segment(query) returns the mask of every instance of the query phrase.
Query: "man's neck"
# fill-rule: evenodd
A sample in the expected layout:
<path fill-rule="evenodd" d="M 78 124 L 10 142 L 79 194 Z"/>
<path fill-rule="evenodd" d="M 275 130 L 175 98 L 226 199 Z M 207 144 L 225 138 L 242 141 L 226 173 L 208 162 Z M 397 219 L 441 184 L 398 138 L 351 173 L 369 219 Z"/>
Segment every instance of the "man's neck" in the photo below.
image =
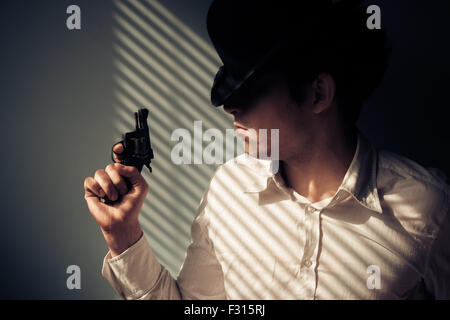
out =
<path fill-rule="evenodd" d="M 295 190 L 296 192 L 314 203 L 333 196 L 337 191 L 342 182 L 356 152 L 357 138 L 356 131 L 346 135 L 339 135 L 322 138 L 322 142 L 315 142 L 313 150 L 301 150 L 298 152 L 308 152 L 312 153 L 307 157 L 308 160 L 296 158 L 281 162 L 281 173 L 288 186 Z"/>

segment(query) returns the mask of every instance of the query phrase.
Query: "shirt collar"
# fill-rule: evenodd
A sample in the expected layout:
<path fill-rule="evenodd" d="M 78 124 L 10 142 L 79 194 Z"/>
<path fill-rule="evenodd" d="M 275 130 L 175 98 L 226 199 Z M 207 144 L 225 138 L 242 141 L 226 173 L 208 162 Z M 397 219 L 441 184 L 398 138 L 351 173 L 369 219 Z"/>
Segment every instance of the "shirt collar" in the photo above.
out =
<path fill-rule="evenodd" d="M 347 171 L 339 190 L 343 190 L 349 193 L 362 205 L 369 209 L 378 213 L 382 213 L 382 210 L 376 185 L 377 177 L 377 163 L 378 159 L 377 152 L 374 148 L 361 133 L 358 133 L 358 142 L 356 152 L 349 168 Z"/>
<path fill-rule="evenodd" d="M 330 203 L 331 206 L 343 197 L 338 195 L 342 192 L 346 192 L 352 196 L 363 206 L 377 213 L 382 213 L 382 210 L 376 185 L 377 173 L 377 153 L 375 149 L 360 132 L 358 132 L 357 147 L 352 161 L 334 198 Z M 261 179 L 257 179 L 251 184 L 245 187 L 245 193 L 258 193 L 260 198 L 260 202 L 266 203 L 271 202 L 285 198 L 289 198 L 288 192 L 280 173 L 278 172 L 274 174 L 272 171 L 275 166 L 272 160 L 261 160 L 246 155 L 238 157 L 237 161 L 243 164 L 254 171 L 257 171 Z M 271 192 L 275 190 L 282 191 L 277 194 Z"/>

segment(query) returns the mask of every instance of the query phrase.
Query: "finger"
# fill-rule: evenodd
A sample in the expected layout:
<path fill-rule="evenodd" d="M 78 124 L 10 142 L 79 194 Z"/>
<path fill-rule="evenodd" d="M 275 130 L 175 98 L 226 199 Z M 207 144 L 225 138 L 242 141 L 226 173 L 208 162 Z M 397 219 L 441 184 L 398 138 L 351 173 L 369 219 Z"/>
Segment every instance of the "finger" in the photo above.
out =
<path fill-rule="evenodd" d="M 148 190 L 148 186 L 145 180 L 140 173 L 138 169 L 132 166 L 127 166 L 120 164 L 115 164 L 119 174 L 129 180 L 132 186 L 132 188 L 137 190 L 141 193 Z"/>
<path fill-rule="evenodd" d="M 84 182 L 85 196 L 85 198 L 92 197 L 99 197 L 101 198 L 105 196 L 105 193 L 101 187 L 94 178 L 90 177 L 87 177 Z"/>
<path fill-rule="evenodd" d="M 114 152 L 119 154 L 123 153 L 124 149 L 122 142 L 118 142 L 120 143 L 116 143 L 113 147 L 113 150 Z"/>
<path fill-rule="evenodd" d="M 97 170 L 95 174 L 94 178 L 101 187 L 105 193 L 111 201 L 116 201 L 118 198 L 118 191 L 111 180 L 108 174 L 103 170 Z"/>
<path fill-rule="evenodd" d="M 115 165 L 111 164 L 107 166 L 105 170 L 106 172 L 109 176 L 113 184 L 114 184 L 120 195 L 123 195 L 129 192 L 126 182 L 122 176 L 119 173 Z"/>
<path fill-rule="evenodd" d="M 120 162 L 122 159 L 123 161 L 123 155 L 120 155 L 124 152 L 124 148 L 122 143 L 120 142 L 114 145 L 112 150 L 113 152 L 113 158 L 114 162 Z"/>
<path fill-rule="evenodd" d="M 99 220 L 102 219 L 102 215 L 101 215 L 103 203 L 99 199 L 105 197 L 105 193 L 98 183 L 97 183 L 93 177 L 89 177 L 84 180 L 85 197 L 89 210 L 98 223 L 102 222 Z"/>
<path fill-rule="evenodd" d="M 104 214 L 104 208 L 106 205 L 102 203 L 98 197 L 87 197 L 86 199 L 88 207 L 89 210 L 94 218 L 101 226 L 105 226 L 111 223 L 110 218 L 110 216 Z"/>

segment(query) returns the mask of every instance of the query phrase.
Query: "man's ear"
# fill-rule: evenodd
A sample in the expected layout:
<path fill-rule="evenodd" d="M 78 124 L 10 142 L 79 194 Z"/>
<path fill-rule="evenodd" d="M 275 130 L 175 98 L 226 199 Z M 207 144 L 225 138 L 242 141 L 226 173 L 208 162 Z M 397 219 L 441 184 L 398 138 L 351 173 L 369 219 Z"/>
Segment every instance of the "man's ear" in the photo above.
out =
<path fill-rule="evenodd" d="M 312 83 L 313 92 L 314 92 L 313 112 L 317 114 L 329 109 L 332 105 L 335 99 L 336 85 L 333 77 L 329 74 L 325 73 L 320 73 Z"/>

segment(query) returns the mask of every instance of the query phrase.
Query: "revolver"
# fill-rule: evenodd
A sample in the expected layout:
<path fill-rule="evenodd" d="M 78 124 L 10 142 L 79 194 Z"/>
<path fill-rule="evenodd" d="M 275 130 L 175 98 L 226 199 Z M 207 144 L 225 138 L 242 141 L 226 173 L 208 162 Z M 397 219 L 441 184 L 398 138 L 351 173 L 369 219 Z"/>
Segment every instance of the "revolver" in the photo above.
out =
<path fill-rule="evenodd" d="M 120 163 L 127 166 L 134 166 L 141 172 L 144 165 L 152 172 L 152 168 L 150 166 L 151 161 L 154 157 L 153 151 L 151 147 L 149 128 L 147 122 L 148 113 L 149 113 L 148 109 L 143 108 L 134 113 L 135 121 L 135 131 L 125 133 L 122 140 L 113 145 L 111 152 L 112 161 L 114 162 L 114 153 L 113 148 L 118 144 L 122 144 L 125 150 L 119 155 L 122 159 Z"/>
<path fill-rule="evenodd" d="M 149 128 L 147 122 L 147 118 L 149 113 L 148 109 L 143 108 L 134 113 L 135 121 L 135 131 L 129 132 L 124 134 L 121 141 L 114 144 L 111 150 L 111 159 L 115 163 L 114 154 L 121 157 L 120 163 L 127 166 L 132 166 L 137 168 L 141 172 L 144 165 L 152 172 L 152 169 L 150 165 L 151 161 L 154 157 L 153 151 L 151 147 Z M 124 151 L 120 154 L 115 153 L 113 149 L 118 144 L 123 144 Z M 108 204 L 113 202 L 106 196 L 100 199 L 101 202 Z M 127 185 L 130 190 L 131 186 L 127 179 Z"/>

